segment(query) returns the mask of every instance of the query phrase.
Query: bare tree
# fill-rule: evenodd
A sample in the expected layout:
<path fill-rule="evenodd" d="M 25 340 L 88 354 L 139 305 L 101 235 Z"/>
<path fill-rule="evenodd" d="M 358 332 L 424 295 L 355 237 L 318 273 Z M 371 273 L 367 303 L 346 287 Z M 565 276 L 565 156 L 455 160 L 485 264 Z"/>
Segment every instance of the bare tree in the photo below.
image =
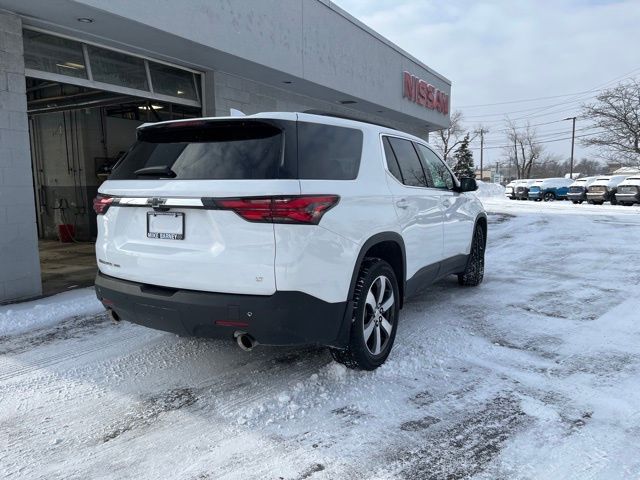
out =
<path fill-rule="evenodd" d="M 516 174 L 517 178 L 530 178 L 532 169 L 544 152 L 544 147 L 538 142 L 536 130 L 530 126 L 528 122 L 524 127 L 518 128 L 511 120 L 507 119 L 506 132 L 507 130 L 507 142 L 509 146 L 504 148 L 504 155 L 509 163 L 515 167 Z"/>
<path fill-rule="evenodd" d="M 435 139 L 433 144 L 435 148 L 439 150 L 445 162 L 447 162 L 450 155 L 455 149 L 459 145 L 461 144 L 464 138 L 464 129 L 462 125 L 463 115 L 461 111 L 455 111 L 451 113 L 450 120 L 450 126 L 446 129 L 439 130 L 434 133 Z"/>
<path fill-rule="evenodd" d="M 600 128 L 603 132 L 582 139 L 582 145 L 597 147 L 603 157 L 612 163 L 624 166 L 640 166 L 640 82 L 634 79 L 599 93 L 594 103 L 583 105 L 581 117 L 591 120 L 594 126 Z"/>

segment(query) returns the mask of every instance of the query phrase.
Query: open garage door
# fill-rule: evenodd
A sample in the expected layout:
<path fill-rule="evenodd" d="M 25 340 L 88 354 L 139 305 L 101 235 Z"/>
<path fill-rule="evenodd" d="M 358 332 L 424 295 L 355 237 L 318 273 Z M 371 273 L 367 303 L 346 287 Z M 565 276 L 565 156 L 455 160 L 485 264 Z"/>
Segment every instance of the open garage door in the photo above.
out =
<path fill-rule="evenodd" d="M 201 76 L 196 72 L 30 29 L 24 31 L 24 45 L 27 80 L 26 88 L 33 172 L 33 179 L 44 295 L 75 287 L 92 285 L 96 270 L 93 242 L 97 232 L 92 203 L 101 182 L 105 180 L 113 166 L 135 140 L 136 128 L 143 123 L 201 116 Z"/>

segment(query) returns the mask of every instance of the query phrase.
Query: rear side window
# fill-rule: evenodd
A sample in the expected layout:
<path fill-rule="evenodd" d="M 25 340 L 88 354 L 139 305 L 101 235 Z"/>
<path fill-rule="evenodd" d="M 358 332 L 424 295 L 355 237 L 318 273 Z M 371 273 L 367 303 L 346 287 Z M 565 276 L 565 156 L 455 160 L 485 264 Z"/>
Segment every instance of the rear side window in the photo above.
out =
<path fill-rule="evenodd" d="M 320 124 L 304 122 L 298 122 L 297 126 L 298 138 L 298 174 L 300 179 L 339 180 L 352 180 L 356 178 L 358 173 L 362 151 L 363 136 L 362 131 L 356 129 Z"/>
<path fill-rule="evenodd" d="M 261 122 L 237 122 L 209 123 L 201 122 L 194 126 L 175 124 L 165 127 L 144 129 L 139 134 L 139 140 L 115 169 L 109 178 L 114 180 L 172 178 L 184 180 L 197 179 L 276 179 L 284 160 L 284 134 L 281 129 L 273 125 Z"/>
<path fill-rule="evenodd" d="M 391 146 L 399 165 L 405 185 L 419 187 L 426 187 L 428 186 L 424 171 L 417 153 L 413 145 L 410 141 L 394 137 L 388 137 Z"/>

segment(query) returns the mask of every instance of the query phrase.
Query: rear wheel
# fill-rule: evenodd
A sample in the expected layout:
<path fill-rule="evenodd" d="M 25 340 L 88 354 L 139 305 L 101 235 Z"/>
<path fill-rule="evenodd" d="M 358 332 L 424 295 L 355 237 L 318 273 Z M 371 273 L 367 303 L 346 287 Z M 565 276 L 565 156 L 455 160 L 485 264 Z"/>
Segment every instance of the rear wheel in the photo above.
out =
<path fill-rule="evenodd" d="M 549 202 L 547 201 L 552 201 L 556 200 L 556 197 L 554 193 L 552 192 L 546 192 L 544 195 L 544 201 Z"/>
<path fill-rule="evenodd" d="M 390 353 L 396 334 L 399 310 L 399 291 L 395 272 L 387 262 L 378 258 L 366 258 L 363 263 L 356 284 L 353 301 L 354 307 L 349 342 L 345 349 L 331 349 L 332 357 L 337 361 L 352 369 L 374 370 L 384 363 Z"/>
<path fill-rule="evenodd" d="M 464 272 L 458 274 L 458 283 L 462 286 L 477 286 L 482 282 L 484 274 L 485 254 L 485 246 L 486 246 L 484 230 L 480 224 L 476 225 L 472 241 L 471 248 L 466 268 Z"/>

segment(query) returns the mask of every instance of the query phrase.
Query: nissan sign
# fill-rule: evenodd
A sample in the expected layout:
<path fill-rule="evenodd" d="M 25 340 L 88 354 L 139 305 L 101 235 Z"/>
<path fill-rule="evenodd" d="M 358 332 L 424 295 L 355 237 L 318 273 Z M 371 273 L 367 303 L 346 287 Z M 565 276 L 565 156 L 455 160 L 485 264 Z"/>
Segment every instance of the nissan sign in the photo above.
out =
<path fill-rule="evenodd" d="M 448 114 L 449 110 L 449 96 L 432 85 L 404 70 L 403 75 L 403 97 L 428 109 L 435 110 L 443 114 Z"/>

